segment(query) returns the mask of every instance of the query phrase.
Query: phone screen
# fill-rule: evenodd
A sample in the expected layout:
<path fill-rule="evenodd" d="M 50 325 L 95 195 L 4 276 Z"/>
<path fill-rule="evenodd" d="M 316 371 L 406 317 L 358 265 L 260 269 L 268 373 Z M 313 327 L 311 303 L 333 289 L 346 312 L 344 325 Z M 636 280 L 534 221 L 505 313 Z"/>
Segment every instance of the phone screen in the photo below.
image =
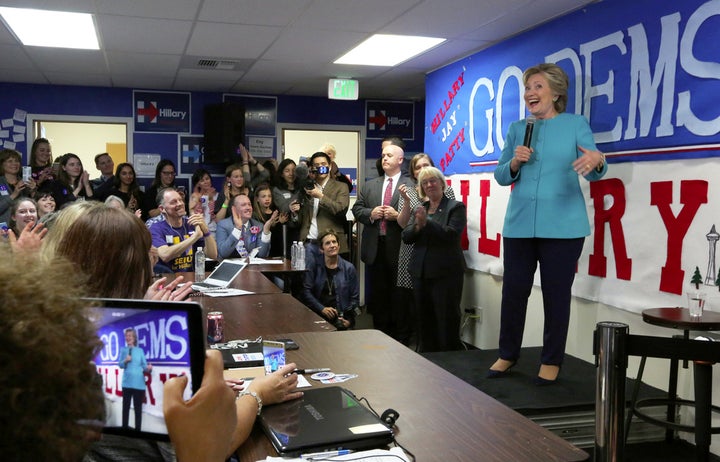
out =
<path fill-rule="evenodd" d="M 286 364 L 285 351 L 285 345 L 281 342 L 263 340 L 263 353 L 265 370 L 266 374 L 274 372 Z"/>
<path fill-rule="evenodd" d="M 201 320 L 201 307 L 196 304 L 187 304 L 138 301 L 128 300 L 118 303 L 119 301 L 100 300 L 101 306 L 91 308 L 91 316 L 97 328 L 97 334 L 103 345 L 94 361 L 102 382 L 106 413 L 104 431 L 108 433 L 138 435 L 162 439 L 167 439 L 167 428 L 163 416 L 163 386 L 166 381 L 183 373 L 189 380 L 183 396 L 187 401 L 200 385 L 205 356 Z"/>

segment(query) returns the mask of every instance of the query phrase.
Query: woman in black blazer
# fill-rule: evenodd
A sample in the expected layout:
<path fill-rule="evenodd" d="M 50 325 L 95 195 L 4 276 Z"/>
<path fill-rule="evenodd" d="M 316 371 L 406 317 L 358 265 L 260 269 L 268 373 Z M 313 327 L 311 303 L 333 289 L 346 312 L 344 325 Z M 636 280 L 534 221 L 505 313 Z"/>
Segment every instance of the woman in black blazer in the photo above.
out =
<path fill-rule="evenodd" d="M 418 344 L 420 352 L 457 350 L 464 349 L 460 337 L 461 312 L 460 305 L 462 293 L 465 262 L 460 240 L 467 223 L 466 207 L 463 203 L 449 199 L 443 193 L 447 186 L 444 176 L 436 167 L 426 167 L 421 170 L 418 176 L 418 192 L 424 203 L 415 209 L 410 221 L 401 234 L 404 243 L 414 243 L 414 252 L 409 270 L 413 280 L 413 288 L 417 310 Z M 406 201 L 410 199 L 403 188 L 401 192 Z"/>

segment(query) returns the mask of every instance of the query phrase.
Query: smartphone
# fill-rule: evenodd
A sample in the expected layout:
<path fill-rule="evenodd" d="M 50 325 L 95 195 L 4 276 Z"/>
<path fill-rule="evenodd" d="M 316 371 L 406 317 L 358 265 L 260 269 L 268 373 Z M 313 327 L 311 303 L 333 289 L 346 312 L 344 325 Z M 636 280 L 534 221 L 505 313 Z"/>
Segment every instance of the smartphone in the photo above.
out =
<path fill-rule="evenodd" d="M 8 224 L 5 222 L 0 222 L 0 231 L 5 232 L 7 232 L 9 229 Z"/>
<path fill-rule="evenodd" d="M 286 364 L 285 350 L 285 346 L 284 342 L 263 340 L 263 354 L 265 370 L 266 374 L 269 374 L 278 370 L 278 369 Z"/>
<path fill-rule="evenodd" d="M 97 334 L 103 345 L 93 361 L 101 380 L 106 412 L 103 432 L 122 435 L 163 440 L 169 440 L 163 413 L 163 386 L 166 381 L 183 374 L 189 378 L 183 397 L 187 400 L 195 393 L 201 384 L 204 367 L 205 353 L 201 306 L 197 303 L 107 299 L 88 299 L 90 306 L 90 317 L 96 327 Z M 139 393 L 141 405 L 140 419 L 136 420 L 133 397 Z M 124 417 L 123 402 L 132 406 Z M 143 359 L 150 367 L 142 368 Z"/>
<path fill-rule="evenodd" d="M 177 192 L 183 194 L 185 194 L 186 190 L 186 187 L 184 185 L 180 185 L 176 187 Z"/>
<path fill-rule="evenodd" d="M 284 343 L 286 351 L 287 350 L 297 350 L 299 349 L 299 345 L 293 340 L 289 338 L 280 338 L 282 339 L 277 339 L 278 342 L 280 342 Z"/>

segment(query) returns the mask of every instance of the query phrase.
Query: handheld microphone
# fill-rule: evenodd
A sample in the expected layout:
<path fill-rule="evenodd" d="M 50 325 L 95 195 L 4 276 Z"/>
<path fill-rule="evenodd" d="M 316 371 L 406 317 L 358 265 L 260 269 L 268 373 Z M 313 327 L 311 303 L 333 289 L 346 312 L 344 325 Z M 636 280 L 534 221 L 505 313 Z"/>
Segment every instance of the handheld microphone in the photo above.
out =
<path fill-rule="evenodd" d="M 530 148 L 531 144 L 532 136 L 534 128 L 534 124 L 536 121 L 536 117 L 532 116 L 528 116 L 526 120 L 526 128 L 524 137 L 523 146 Z"/>

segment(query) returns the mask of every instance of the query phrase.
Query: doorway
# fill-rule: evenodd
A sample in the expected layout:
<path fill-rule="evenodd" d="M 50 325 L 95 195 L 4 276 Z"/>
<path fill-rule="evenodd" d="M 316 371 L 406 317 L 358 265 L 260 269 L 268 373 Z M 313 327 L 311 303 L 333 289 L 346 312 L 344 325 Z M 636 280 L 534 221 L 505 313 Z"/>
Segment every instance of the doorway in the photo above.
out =
<path fill-rule="evenodd" d="M 33 140 L 39 137 L 47 138 L 50 142 L 54 158 L 69 152 L 75 153 L 81 159 L 84 169 L 89 172 L 90 178 L 96 178 L 101 173 L 95 168 L 94 158 L 98 153 L 108 152 L 116 165 L 128 161 L 128 153 L 132 153 L 132 118 L 92 117 L 28 114 L 28 136 L 26 156 L 28 163 Z"/>
<path fill-rule="evenodd" d="M 309 157 L 315 152 L 319 151 L 321 146 L 326 143 L 333 144 L 336 148 L 337 153 L 335 161 L 342 173 L 346 174 L 352 179 L 353 189 L 350 195 L 349 207 L 345 218 L 352 224 L 349 228 L 352 232 L 351 261 L 358 270 L 361 290 L 361 305 L 364 305 L 364 290 L 365 280 L 362 262 L 359 260 L 357 229 L 351 210 L 355 202 L 358 189 L 358 178 L 364 178 L 364 164 L 365 154 L 364 150 L 366 134 L 365 126 L 333 126 L 330 130 L 327 125 L 278 124 L 279 139 L 278 144 L 279 148 L 278 157 L 279 162 L 286 158 L 290 158 L 297 162 L 302 157 Z"/>

